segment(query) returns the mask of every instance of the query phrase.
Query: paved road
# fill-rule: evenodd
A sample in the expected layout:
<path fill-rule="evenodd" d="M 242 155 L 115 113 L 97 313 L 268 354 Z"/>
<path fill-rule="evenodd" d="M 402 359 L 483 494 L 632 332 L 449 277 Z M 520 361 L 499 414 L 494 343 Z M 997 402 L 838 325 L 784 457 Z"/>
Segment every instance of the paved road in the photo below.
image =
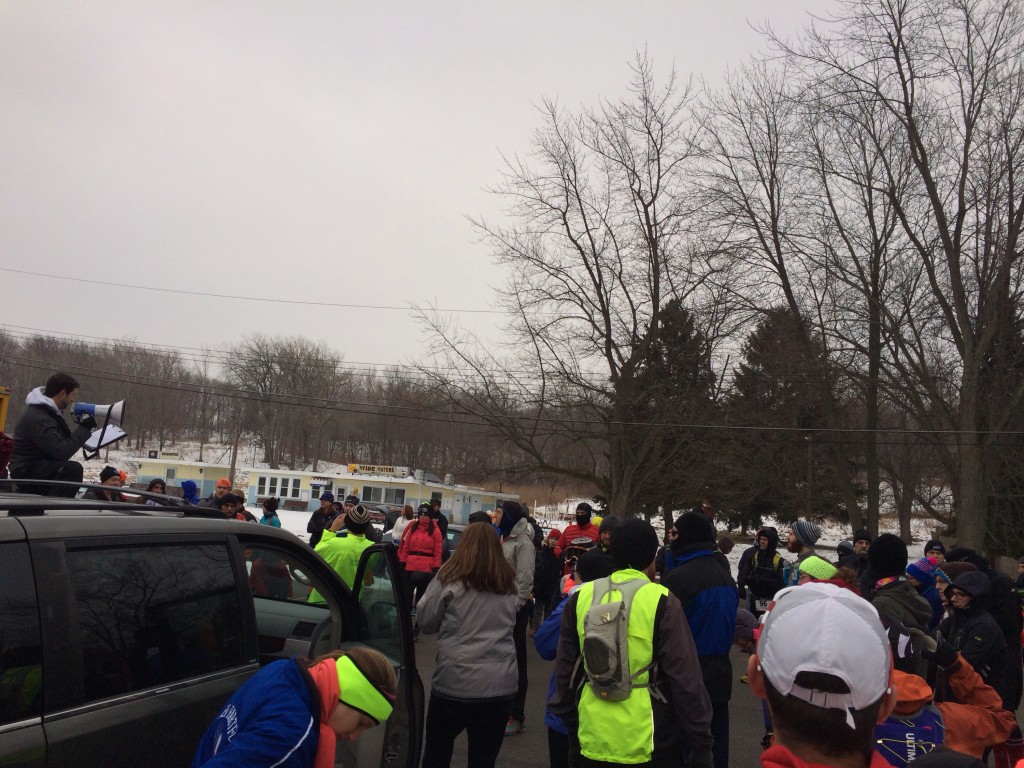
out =
<path fill-rule="evenodd" d="M 526 710 L 527 728 L 522 735 L 506 738 L 497 762 L 498 768 L 535 768 L 548 765 L 547 738 L 543 720 L 548 683 L 553 663 L 542 660 L 529 642 L 528 647 L 529 659 L 528 663 L 529 685 Z M 748 656 L 734 648 L 732 655 L 734 671 L 734 688 L 731 706 L 730 764 L 738 766 L 756 766 L 761 751 L 759 743 L 763 733 L 760 703 L 738 679 L 745 671 Z M 435 666 L 436 644 L 434 636 L 421 636 L 417 646 L 417 664 L 429 698 L 430 681 Z M 456 742 L 452 766 L 464 766 L 466 762 L 466 738 L 464 733 Z"/>

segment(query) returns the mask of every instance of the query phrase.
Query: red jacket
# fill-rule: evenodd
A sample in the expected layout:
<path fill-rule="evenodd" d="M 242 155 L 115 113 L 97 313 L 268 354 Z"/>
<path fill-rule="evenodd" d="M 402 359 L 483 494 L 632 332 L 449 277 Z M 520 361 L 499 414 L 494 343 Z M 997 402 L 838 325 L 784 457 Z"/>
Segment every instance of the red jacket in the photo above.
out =
<path fill-rule="evenodd" d="M 418 520 L 407 525 L 403 531 L 398 556 L 407 571 L 429 572 L 440 567 L 442 555 L 442 542 L 440 528 L 434 521 L 424 522 Z"/>
<path fill-rule="evenodd" d="M 587 538 L 596 543 L 600 541 L 600 531 L 598 526 L 589 521 L 586 526 L 580 526 L 574 522 L 565 528 L 559 540 L 559 544 L 563 553 L 571 544 L 576 538 Z M 563 568 L 563 574 L 569 574 L 569 568 L 567 564 Z"/>
<path fill-rule="evenodd" d="M 763 768 L 828 768 L 828 764 L 813 763 L 805 761 L 795 755 L 783 745 L 775 744 L 762 753 L 760 759 Z M 869 768 L 892 768 L 879 752 L 873 751 Z"/>

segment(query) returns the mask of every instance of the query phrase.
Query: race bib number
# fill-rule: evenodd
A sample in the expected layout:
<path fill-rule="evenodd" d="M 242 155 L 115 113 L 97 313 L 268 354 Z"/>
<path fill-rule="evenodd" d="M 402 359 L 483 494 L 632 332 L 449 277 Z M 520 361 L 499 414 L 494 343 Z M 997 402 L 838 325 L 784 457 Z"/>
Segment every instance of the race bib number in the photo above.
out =
<path fill-rule="evenodd" d="M 770 599 L 764 598 L 755 598 L 754 605 L 755 609 L 759 612 L 763 612 L 767 611 L 769 607 Z"/>

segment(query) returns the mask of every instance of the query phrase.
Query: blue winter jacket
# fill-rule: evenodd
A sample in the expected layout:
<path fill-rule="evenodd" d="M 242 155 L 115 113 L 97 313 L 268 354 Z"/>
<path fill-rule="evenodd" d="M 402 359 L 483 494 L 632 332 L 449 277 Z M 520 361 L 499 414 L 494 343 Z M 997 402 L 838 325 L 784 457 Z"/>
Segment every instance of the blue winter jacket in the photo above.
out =
<path fill-rule="evenodd" d="M 556 658 L 558 644 L 560 636 L 562 615 L 567 600 L 563 597 L 556 607 L 545 618 L 541 626 L 535 631 L 534 644 L 539 655 L 545 660 L 552 661 Z M 568 735 L 568 730 L 561 718 L 554 714 L 546 706 L 544 721 L 546 726 L 563 735 Z M 549 701 L 555 690 L 555 675 L 553 671 L 550 679 L 547 698 Z"/>
<path fill-rule="evenodd" d="M 236 691 L 204 734 L 192 762 L 193 768 L 245 768 L 252 765 L 274 765 L 283 768 L 309 768 L 313 765 L 318 745 L 319 713 L 320 704 L 308 675 L 304 675 L 294 660 L 280 660 L 267 665 Z"/>
<path fill-rule="evenodd" d="M 733 641 L 738 603 L 738 592 L 732 577 L 713 559 L 712 543 L 703 542 L 680 547 L 674 553 L 675 566 L 660 582 L 680 600 L 694 640 L 707 691 L 712 703 L 721 703 L 729 700 L 732 688 L 732 667 L 729 654 Z"/>

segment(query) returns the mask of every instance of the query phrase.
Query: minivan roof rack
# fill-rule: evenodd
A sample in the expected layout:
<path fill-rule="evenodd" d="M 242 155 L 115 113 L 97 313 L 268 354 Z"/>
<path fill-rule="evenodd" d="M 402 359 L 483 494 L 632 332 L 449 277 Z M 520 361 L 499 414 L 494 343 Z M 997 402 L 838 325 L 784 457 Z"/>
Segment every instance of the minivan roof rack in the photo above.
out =
<path fill-rule="evenodd" d="M 224 519 L 220 511 L 215 508 L 197 507 L 190 505 L 180 497 L 133 489 L 125 496 L 134 497 L 124 502 L 99 499 L 43 495 L 35 492 L 30 493 L 19 490 L 18 485 L 30 485 L 34 490 L 40 488 L 61 488 L 90 489 L 121 492 L 120 488 L 96 483 L 79 483 L 71 481 L 20 479 L 0 480 L 0 508 L 6 507 L 9 513 L 28 514 L 40 514 L 48 510 L 106 510 L 136 513 L 177 513 L 182 516 Z M 145 504 L 150 499 L 159 502 L 159 506 Z"/>

